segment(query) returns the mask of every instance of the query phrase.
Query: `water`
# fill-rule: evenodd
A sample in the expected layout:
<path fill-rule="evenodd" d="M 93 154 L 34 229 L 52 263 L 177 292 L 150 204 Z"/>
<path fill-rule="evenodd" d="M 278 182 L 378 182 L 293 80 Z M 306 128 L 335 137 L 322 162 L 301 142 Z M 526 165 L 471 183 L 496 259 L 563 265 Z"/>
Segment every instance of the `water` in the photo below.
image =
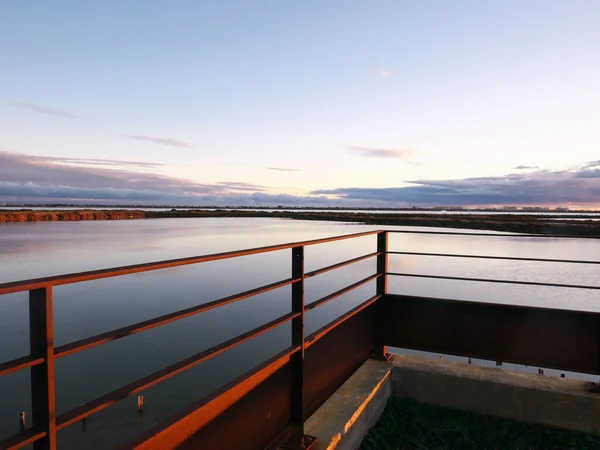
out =
<path fill-rule="evenodd" d="M 381 227 L 356 224 L 253 218 L 188 218 L 127 221 L 60 222 L 0 224 L 0 282 L 61 274 L 353 233 Z M 55 346 L 290 277 L 290 250 L 57 287 L 53 290 Z M 289 312 L 290 288 L 286 287 L 56 360 L 56 393 L 58 414 Z M 89 418 L 85 434 L 78 423 L 58 433 L 60 449 L 111 448 L 130 439 L 291 344 L 287 324 L 146 390 L 143 420 L 136 413 L 134 396 Z M 397 234 L 390 236 L 390 250 L 594 260 L 600 253 L 600 240 L 573 239 L 449 236 Z M 501 285 L 396 277 L 389 279 L 389 292 L 502 303 L 524 304 L 567 309 L 600 311 L 599 291 Z M 598 266 L 428 257 L 390 256 L 390 271 L 591 285 L 600 285 Z M 28 318 L 26 293 L 0 296 L 0 362 L 28 354 Z M 25 411 L 30 419 L 28 375 L 26 371 L 0 378 L 0 439 L 18 431 L 18 411 Z M 307 247 L 305 269 L 309 271 L 375 250 L 375 236 L 356 239 Z M 306 280 L 306 303 L 311 302 L 375 272 L 374 259 Z M 374 294 L 373 282 L 307 313 L 307 335 Z"/>

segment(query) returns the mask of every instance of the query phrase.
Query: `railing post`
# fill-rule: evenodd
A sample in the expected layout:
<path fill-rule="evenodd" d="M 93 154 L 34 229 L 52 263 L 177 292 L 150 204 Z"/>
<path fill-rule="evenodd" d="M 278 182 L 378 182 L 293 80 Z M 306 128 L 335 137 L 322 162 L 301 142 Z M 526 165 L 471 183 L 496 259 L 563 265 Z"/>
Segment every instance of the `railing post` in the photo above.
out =
<path fill-rule="evenodd" d="M 382 231 L 377 234 L 377 252 L 380 253 L 377 257 L 377 274 L 380 275 L 376 282 L 376 295 L 386 296 L 388 290 L 387 286 L 388 260 L 388 231 Z M 391 356 L 386 350 L 386 346 L 381 342 L 379 342 L 376 347 L 373 356 L 376 359 L 388 360 Z M 382 298 L 376 301 L 378 317 L 380 317 L 384 314 L 383 307 L 384 300 Z"/>
<path fill-rule="evenodd" d="M 304 334 L 304 246 L 292 247 L 292 279 L 299 279 L 291 285 L 292 293 L 292 312 L 301 314 L 292 320 L 292 346 L 301 346 L 300 350 L 293 354 L 290 359 L 291 370 L 292 374 L 291 395 L 291 414 L 293 430 L 292 434 L 289 440 L 284 444 L 282 448 L 292 450 L 309 449 L 317 439 L 304 435 L 304 355 L 305 351 Z"/>
<path fill-rule="evenodd" d="M 29 291 L 29 316 L 30 338 L 30 354 L 36 358 L 44 357 L 44 363 L 35 366 L 30 369 L 32 410 L 33 429 L 47 432 L 45 437 L 33 443 L 34 450 L 56 450 L 56 443 L 54 371 L 53 327 L 52 310 L 52 287 L 45 287 Z"/>
<path fill-rule="evenodd" d="M 377 273 L 381 275 L 377 280 L 376 293 L 379 295 L 387 295 L 387 283 L 388 261 L 388 231 L 382 231 L 377 234 L 377 252 L 380 253 L 377 257 Z"/>

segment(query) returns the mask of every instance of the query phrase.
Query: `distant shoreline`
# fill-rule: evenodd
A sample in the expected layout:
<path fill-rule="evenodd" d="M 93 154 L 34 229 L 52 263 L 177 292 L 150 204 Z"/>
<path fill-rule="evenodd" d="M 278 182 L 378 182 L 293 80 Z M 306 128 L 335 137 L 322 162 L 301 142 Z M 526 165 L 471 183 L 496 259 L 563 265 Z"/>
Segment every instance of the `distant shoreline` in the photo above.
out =
<path fill-rule="evenodd" d="M 521 214 L 534 214 L 538 213 L 551 214 L 600 214 L 600 210 L 588 210 L 580 209 L 532 207 L 498 208 L 466 208 L 454 206 L 444 207 L 440 206 L 427 208 L 407 207 L 402 208 L 394 207 L 354 207 L 332 206 L 287 206 L 283 205 L 271 206 L 254 206 L 246 205 L 216 206 L 206 205 L 202 206 L 154 205 L 127 205 L 65 204 L 0 204 L 0 211 L 33 210 L 45 211 L 64 210 L 74 211 L 89 210 L 143 210 L 147 211 L 160 210 L 203 210 L 278 211 L 320 211 L 343 212 L 347 211 L 356 212 L 375 212 L 380 211 L 404 213 L 408 212 L 417 214 L 424 213 L 461 213 L 466 214 L 470 213 Z"/>
<path fill-rule="evenodd" d="M 572 214 L 557 213 L 552 215 L 552 219 L 565 219 L 563 220 L 547 220 L 548 216 L 540 216 L 524 214 L 497 214 L 493 215 L 477 214 L 431 214 L 408 213 L 396 214 L 392 213 L 378 214 L 366 211 L 345 212 L 332 210 L 324 212 L 318 211 L 253 211 L 241 209 L 230 210 L 174 209 L 169 211 L 135 210 L 104 210 L 84 209 L 62 210 L 0 210 L 0 223 L 14 223 L 62 221 L 121 220 L 172 218 L 203 218 L 236 217 L 253 218 L 280 218 L 300 220 L 311 220 L 365 223 L 371 225 L 406 226 L 457 228 L 524 233 L 558 235 L 567 235 L 600 238 L 600 220 L 587 220 L 571 221 Z M 577 214 L 578 219 L 596 219 L 600 217 Z"/>

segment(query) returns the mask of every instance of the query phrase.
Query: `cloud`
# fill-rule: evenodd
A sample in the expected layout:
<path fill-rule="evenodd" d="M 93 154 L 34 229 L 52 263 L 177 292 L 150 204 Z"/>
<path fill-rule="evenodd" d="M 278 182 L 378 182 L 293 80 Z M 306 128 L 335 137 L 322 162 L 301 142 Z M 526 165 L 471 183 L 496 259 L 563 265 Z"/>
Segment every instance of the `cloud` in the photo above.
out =
<path fill-rule="evenodd" d="M 344 206 L 404 206 L 421 205 L 425 206 L 460 205 L 464 206 L 503 205 L 557 205 L 561 204 L 598 205 L 600 197 L 600 168 L 582 168 L 566 170 L 539 170 L 508 174 L 503 176 L 487 176 L 448 180 L 408 180 L 404 186 L 379 188 L 359 187 L 341 187 L 333 189 L 319 189 L 302 196 L 272 193 L 264 186 L 243 181 L 221 181 L 214 183 L 199 183 L 191 180 L 163 175 L 152 171 L 156 166 L 142 162 L 37 156 L 0 152 L 0 202 L 128 204 L 212 205 L 221 206 L 245 205 Z"/>
<path fill-rule="evenodd" d="M 61 110 L 55 109 L 29 103 L 23 102 L 11 102 L 10 105 L 20 108 L 28 110 L 35 113 L 68 118 L 73 119 L 78 119 L 80 116 Z"/>
<path fill-rule="evenodd" d="M 165 138 L 148 136 L 140 135 L 125 135 L 125 137 L 136 140 L 140 141 L 149 142 L 161 145 L 174 147 L 185 148 L 194 148 L 194 145 L 186 142 L 171 138 Z"/>
<path fill-rule="evenodd" d="M 250 183 L 242 182 L 217 182 L 216 185 L 221 186 L 227 187 L 227 189 L 234 191 L 250 191 L 254 192 L 259 191 L 265 191 L 266 189 L 262 186 Z"/>
<path fill-rule="evenodd" d="M 107 201 L 116 200 L 130 202 L 136 202 L 140 201 L 151 202 L 179 202 L 192 201 L 195 199 L 193 195 L 180 193 L 166 192 L 148 189 L 117 189 L 109 187 L 101 188 L 91 188 L 67 186 L 63 185 L 45 186 L 32 183 L 24 183 L 0 182 L 0 197 L 6 197 L 36 199 L 40 198 L 44 199 L 78 201 Z"/>
<path fill-rule="evenodd" d="M 388 158 L 407 159 L 415 155 L 416 152 L 409 150 L 398 150 L 382 148 L 363 147 L 357 146 L 345 146 L 348 150 L 355 154 L 365 157 Z"/>
<path fill-rule="evenodd" d="M 539 167 L 537 166 L 530 166 L 524 165 L 520 165 L 515 167 L 514 166 L 513 170 L 530 170 L 539 169 Z"/>
<path fill-rule="evenodd" d="M 576 178 L 600 178 L 600 168 L 595 168 L 597 169 L 590 169 L 582 170 L 577 173 Z"/>
<path fill-rule="evenodd" d="M 264 186 L 240 181 L 222 181 L 214 183 L 198 183 L 190 180 L 149 172 L 140 171 L 139 168 L 154 167 L 151 163 L 123 161 L 84 159 L 27 155 L 0 151 L 0 202 L 76 203 L 125 204 L 220 205 L 255 205 L 266 204 L 317 205 L 325 203 L 337 204 L 325 197 L 305 196 L 306 197 L 283 194 L 268 194 Z M 91 161 L 100 165 L 87 165 Z M 106 163 L 110 167 L 100 167 Z"/>
<path fill-rule="evenodd" d="M 100 188 L 154 190 L 173 189 L 192 189 L 196 191 L 200 186 L 206 191 L 223 190 L 225 186 L 203 185 L 191 181 L 140 170 L 149 168 L 148 163 L 131 161 L 93 160 L 98 163 L 107 162 L 110 167 L 103 167 L 96 165 L 87 168 L 85 159 L 80 160 L 73 158 L 52 157 L 28 155 L 5 152 L 0 152 L 0 181 L 16 183 L 31 183 L 42 186 L 71 186 L 85 188 Z M 72 163 L 83 160 L 82 164 Z M 115 168 L 115 164 L 123 167 Z"/>
<path fill-rule="evenodd" d="M 389 77 L 393 74 L 389 71 L 385 69 L 380 69 L 378 73 L 379 73 L 380 76 L 384 78 Z"/>
<path fill-rule="evenodd" d="M 583 169 L 587 169 L 591 168 L 600 167 L 600 160 L 595 160 L 597 161 L 592 161 L 585 163 L 582 167 Z"/>
<path fill-rule="evenodd" d="M 315 190 L 311 194 L 332 196 L 339 200 L 371 202 L 382 204 L 399 206 L 422 205 L 461 205 L 465 206 L 488 205 L 532 205 L 573 203 L 578 204 L 598 204 L 600 196 L 600 170 L 563 170 L 557 171 L 539 170 L 537 171 L 503 176 L 466 178 L 457 180 L 418 180 L 406 181 L 411 185 L 400 187 L 376 188 L 355 187 Z"/>
<path fill-rule="evenodd" d="M 81 203 L 104 204 L 183 205 L 192 206 L 197 205 L 234 206 L 238 205 L 253 206 L 275 205 L 306 206 L 339 206 L 339 203 L 322 196 L 297 196 L 286 194 L 271 194 L 259 192 L 251 193 L 207 193 L 196 195 L 192 193 L 170 192 L 148 189 L 117 189 L 108 187 L 104 188 L 85 188 L 59 185 L 55 186 L 44 186 L 32 183 L 16 183 L 0 181 L 0 199 L 7 201 L 35 203 Z"/>
<path fill-rule="evenodd" d="M 59 157 L 37 156 L 35 158 L 40 161 L 44 161 L 68 164 L 77 165 L 86 165 L 109 166 L 116 166 L 123 167 L 127 166 L 131 167 L 152 168 L 164 166 L 164 163 L 156 163 L 136 161 L 113 160 L 107 159 L 95 159 L 77 158 Z"/>
<path fill-rule="evenodd" d="M 299 169 L 291 168 L 272 167 L 265 167 L 265 169 L 276 171 L 287 172 L 294 172 L 299 171 Z"/>

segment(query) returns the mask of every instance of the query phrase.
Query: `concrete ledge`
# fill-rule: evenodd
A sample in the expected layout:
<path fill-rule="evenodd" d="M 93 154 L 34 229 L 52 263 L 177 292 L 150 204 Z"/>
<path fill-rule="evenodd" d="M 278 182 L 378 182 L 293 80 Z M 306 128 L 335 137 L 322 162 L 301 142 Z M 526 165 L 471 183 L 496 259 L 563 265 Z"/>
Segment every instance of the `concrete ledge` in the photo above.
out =
<path fill-rule="evenodd" d="M 380 417 L 392 392 L 392 378 L 391 374 L 392 364 L 384 361 L 367 360 L 335 394 L 311 416 L 305 424 L 305 433 L 317 437 L 317 442 L 313 448 L 315 450 L 353 450 L 358 449 L 364 436 Z"/>
<path fill-rule="evenodd" d="M 313 450 L 356 450 L 369 429 L 376 424 L 386 406 L 389 396 L 408 397 L 420 402 L 514 419 L 519 421 L 553 426 L 559 428 L 589 432 L 600 431 L 600 394 L 587 392 L 585 381 L 566 379 L 508 371 L 498 368 L 486 367 L 405 355 L 394 355 L 389 362 L 369 360 L 305 423 L 305 433 L 318 438 Z"/>
<path fill-rule="evenodd" d="M 600 431 L 600 394 L 587 392 L 584 381 L 566 379 L 506 371 L 498 368 L 483 367 L 461 363 L 436 360 L 416 356 L 394 355 L 392 359 L 393 396 L 410 397 L 420 402 L 445 406 L 456 409 L 472 411 L 533 423 L 543 424 L 565 429 L 589 432 Z"/>

